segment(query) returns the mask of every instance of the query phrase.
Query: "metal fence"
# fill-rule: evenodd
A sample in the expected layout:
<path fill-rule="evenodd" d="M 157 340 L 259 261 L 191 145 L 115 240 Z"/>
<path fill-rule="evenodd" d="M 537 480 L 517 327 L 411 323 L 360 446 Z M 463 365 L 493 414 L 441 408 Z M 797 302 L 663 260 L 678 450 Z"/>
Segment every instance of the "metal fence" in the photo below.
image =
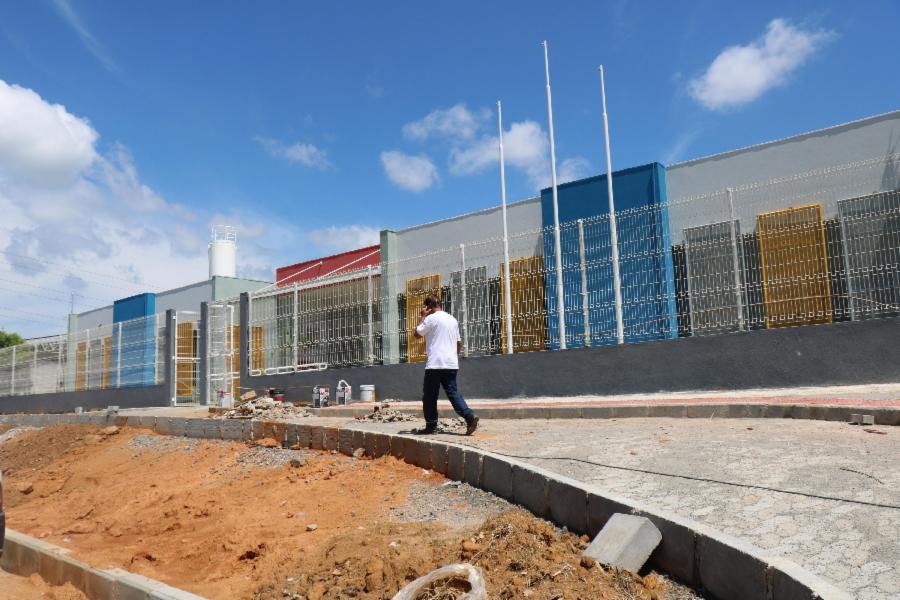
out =
<path fill-rule="evenodd" d="M 626 343 L 900 315 L 900 161 L 895 154 L 880 158 L 617 212 L 623 338 Z M 561 326 L 556 291 L 555 229 L 550 227 L 509 235 L 509 283 L 504 278 L 502 236 L 381 263 L 380 267 L 250 294 L 250 375 L 273 374 L 315 368 L 424 361 L 425 343 L 413 335 L 425 294 L 441 296 L 446 310 L 458 318 L 466 356 L 516 352 L 560 349 L 563 329 L 566 348 L 618 343 L 609 215 L 599 215 L 559 225 L 564 306 Z M 506 340 L 506 318 L 511 320 L 512 340 Z M 511 314 L 506 316 L 504 294 L 510 295 Z"/>
<path fill-rule="evenodd" d="M 165 315 L 153 315 L 73 333 L 34 340 L 24 344 L 0 349 L 0 396 L 22 395 L 149 386 L 164 382 L 165 346 Z"/>

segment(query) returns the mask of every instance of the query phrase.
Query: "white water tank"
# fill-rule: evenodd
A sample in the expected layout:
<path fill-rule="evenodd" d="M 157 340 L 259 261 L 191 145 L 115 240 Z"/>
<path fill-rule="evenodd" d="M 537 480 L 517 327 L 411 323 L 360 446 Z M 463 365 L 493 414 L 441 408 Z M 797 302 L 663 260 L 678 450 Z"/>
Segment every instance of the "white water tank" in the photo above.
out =
<path fill-rule="evenodd" d="M 229 226 L 218 225 L 212 227 L 212 233 L 208 251 L 209 257 L 209 278 L 218 276 L 235 278 L 236 274 L 236 232 L 234 228 Z"/>

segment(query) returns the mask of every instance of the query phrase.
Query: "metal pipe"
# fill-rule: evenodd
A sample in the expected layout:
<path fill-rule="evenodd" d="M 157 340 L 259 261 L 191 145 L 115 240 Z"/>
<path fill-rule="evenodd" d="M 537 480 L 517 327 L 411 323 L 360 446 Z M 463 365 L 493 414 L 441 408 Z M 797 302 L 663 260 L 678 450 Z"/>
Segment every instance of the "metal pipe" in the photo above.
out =
<path fill-rule="evenodd" d="M 619 259 L 617 227 L 615 209 L 609 132 L 605 90 L 604 67 L 600 65 L 599 70 L 602 101 L 602 115 L 604 131 L 609 209 L 611 254 L 614 284 L 615 309 L 617 340 L 618 344 L 624 344 L 624 329 L 623 308 Z"/>
<path fill-rule="evenodd" d="M 560 343 L 560 349 L 564 351 L 567 347 L 566 341 L 565 312 L 560 233 L 558 202 L 557 175 L 552 109 L 552 99 L 550 81 L 548 48 L 546 40 L 542 43 L 544 50 L 546 81 L 546 89 L 548 113 L 548 126 L 550 145 L 554 225 L 554 244 L 556 275 L 558 322 Z"/>
<path fill-rule="evenodd" d="M 463 356 L 468 357 L 469 350 L 468 329 L 467 296 L 466 262 L 465 259 L 465 245 L 460 243 L 461 277 L 461 308 L 460 312 L 462 319 Z"/>
<path fill-rule="evenodd" d="M 16 358 L 17 346 L 12 346 L 11 368 L 10 385 L 10 396 L 14 395 L 15 391 L 15 374 Z"/>
<path fill-rule="evenodd" d="M 117 360 L 116 369 L 117 373 L 116 378 L 116 388 L 121 388 L 121 366 L 122 344 L 122 324 L 120 321 L 117 325 L 118 332 L 117 349 Z"/>
<path fill-rule="evenodd" d="M 738 252 L 738 242 L 736 232 L 736 222 L 733 198 L 733 191 L 730 187 L 726 189 L 726 195 L 729 203 L 730 219 L 730 231 L 732 247 L 735 291 L 737 304 L 737 310 L 738 330 L 743 332 L 744 328 L 743 301 L 741 285 L 740 262 Z"/>
<path fill-rule="evenodd" d="M 581 279 L 582 303 L 584 330 L 584 344 L 586 347 L 591 345 L 590 317 L 589 312 L 589 306 L 587 284 L 586 257 L 584 234 L 584 226 L 583 219 L 577 219 Z"/>
<path fill-rule="evenodd" d="M 299 362 L 299 309 L 299 291 L 297 281 L 293 285 L 293 324 L 292 347 L 292 358 L 291 365 L 295 367 Z"/>
<path fill-rule="evenodd" d="M 373 314 L 373 270 L 371 265 L 367 267 L 367 335 L 368 357 L 368 365 L 374 365 L 374 337 Z"/>
<path fill-rule="evenodd" d="M 503 269 L 505 321 L 505 329 L 507 342 L 506 353 L 511 355 L 514 351 L 513 344 L 512 312 L 508 233 L 507 208 L 505 172 L 505 164 L 503 138 L 502 106 L 500 101 L 497 101 L 498 115 L 500 166 L 503 236 L 503 248 L 504 254 Z"/>

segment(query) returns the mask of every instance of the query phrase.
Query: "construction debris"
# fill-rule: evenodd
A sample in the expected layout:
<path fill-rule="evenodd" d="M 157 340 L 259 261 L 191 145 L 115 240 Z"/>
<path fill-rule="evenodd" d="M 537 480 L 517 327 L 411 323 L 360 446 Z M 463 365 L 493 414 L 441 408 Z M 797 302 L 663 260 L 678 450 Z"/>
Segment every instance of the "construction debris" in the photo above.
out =
<path fill-rule="evenodd" d="M 304 408 L 295 406 L 289 402 L 280 402 L 270 398 L 264 397 L 246 401 L 233 409 L 225 412 L 221 417 L 227 419 L 249 419 L 256 418 L 281 419 L 301 417 L 302 418 L 315 416 Z"/>
<path fill-rule="evenodd" d="M 388 403 L 380 403 L 373 406 L 373 412 L 366 415 L 357 417 L 357 420 L 361 420 L 385 423 L 390 422 L 407 422 L 417 420 L 414 416 L 400 411 L 391 407 Z"/>
<path fill-rule="evenodd" d="M 459 563 L 442 567 L 414 580 L 403 588 L 394 596 L 392 600 L 416 600 L 435 597 L 443 598 L 450 597 L 460 600 L 487 600 L 487 595 L 484 577 L 480 569 L 466 563 Z M 461 591 L 459 595 L 453 591 Z"/>
<path fill-rule="evenodd" d="M 653 523 L 645 517 L 615 513 L 607 522 L 583 554 L 603 564 L 637 574 L 662 539 L 662 535 Z"/>
<path fill-rule="evenodd" d="M 240 395 L 240 400 L 243 402 L 253 400 L 257 398 L 257 394 L 254 390 L 250 390 Z"/>

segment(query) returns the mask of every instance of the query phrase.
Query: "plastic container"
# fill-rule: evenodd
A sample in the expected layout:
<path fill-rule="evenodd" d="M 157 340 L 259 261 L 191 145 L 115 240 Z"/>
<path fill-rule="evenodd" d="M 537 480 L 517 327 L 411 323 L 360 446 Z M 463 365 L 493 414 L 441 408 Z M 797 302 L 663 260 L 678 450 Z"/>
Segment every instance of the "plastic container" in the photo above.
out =
<path fill-rule="evenodd" d="M 340 380 L 337 386 L 335 398 L 336 405 L 346 405 L 352 403 L 352 387 L 344 380 Z"/>
<path fill-rule="evenodd" d="M 360 393 L 360 402 L 373 402 L 376 400 L 375 387 L 374 385 L 359 385 Z"/>

